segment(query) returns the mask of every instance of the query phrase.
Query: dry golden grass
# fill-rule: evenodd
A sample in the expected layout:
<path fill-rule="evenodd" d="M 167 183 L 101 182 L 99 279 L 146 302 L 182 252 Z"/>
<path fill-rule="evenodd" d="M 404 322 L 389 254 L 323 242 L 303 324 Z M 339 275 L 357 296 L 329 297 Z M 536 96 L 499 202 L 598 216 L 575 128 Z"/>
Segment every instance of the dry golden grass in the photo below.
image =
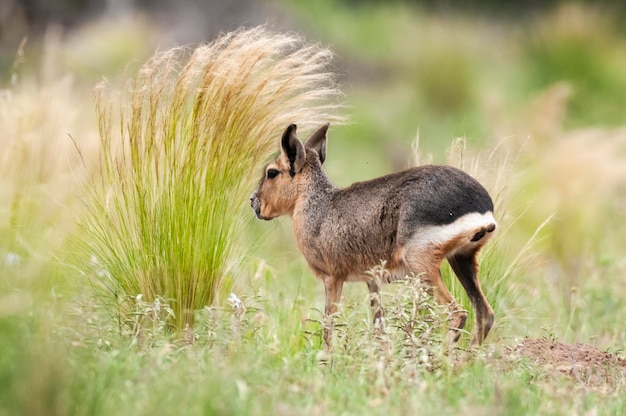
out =
<path fill-rule="evenodd" d="M 46 53 L 38 70 L 34 72 L 22 66 L 23 49 L 19 50 L 9 86 L 0 90 L 0 145 L 0 233 L 0 261 L 25 266 L 32 260 L 45 262 L 50 260 L 72 228 L 75 214 L 72 210 L 79 189 L 83 184 L 87 174 L 85 160 L 92 160 L 97 154 L 97 136 L 94 126 L 93 110 L 88 106 L 81 105 L 89 96 L 83 94 L 72 78 L 60 69 L 58 59 L 58 39 L 50 35 L 45 42 Z M 37 274 L 23 273 L 37 281 Z"/>

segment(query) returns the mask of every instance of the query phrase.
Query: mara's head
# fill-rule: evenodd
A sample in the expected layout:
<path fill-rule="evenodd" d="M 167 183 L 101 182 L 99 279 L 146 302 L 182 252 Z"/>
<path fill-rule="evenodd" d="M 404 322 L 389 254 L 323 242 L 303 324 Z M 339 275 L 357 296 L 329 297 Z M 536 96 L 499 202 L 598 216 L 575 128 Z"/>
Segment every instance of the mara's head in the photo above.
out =
<path fill-rule="evenodd" d="M 257 188 L 251 196 L 251 206 L 259 219 L 269 220 L 285 214 L 291 214 L 300 195 L 312 178 L 313 168 L 321 166 L 325 159 L 326 153 L 326 135 L 329 125 L 325 124 L 314 132 L 304 143 L 296 136 L 296 124 L 291 124 L 286 129 L 281 138 L 281 150 L 279 156 L 265 166 L 262 177 Z"/>

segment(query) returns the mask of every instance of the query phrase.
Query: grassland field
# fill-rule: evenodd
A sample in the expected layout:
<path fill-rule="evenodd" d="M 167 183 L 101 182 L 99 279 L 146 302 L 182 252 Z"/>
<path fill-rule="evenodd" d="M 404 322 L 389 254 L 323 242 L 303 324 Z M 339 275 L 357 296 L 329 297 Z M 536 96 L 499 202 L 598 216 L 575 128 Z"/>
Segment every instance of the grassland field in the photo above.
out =
<path fill-rule="evenodd" d="M 313 50 L 291 52 L 289 65 L 281 66 L 281 56 L 267 64 L 278 83 L 270 85 L 265 108 L 246 95 L 247 88 L 267 88 L 255 71 L 241 72 L 238 50 L 261 53 L 279 41 L 264 32 L 247 45 L 224 46 L 217 55 L 209 48 L 194 55 L 153 54 L 156 29 L 149 20 L 92 21 L 65 34 L 52 29 L 15 51 L 15 63 L 0 74 L 0 405 L 0 415 L 231 415 L 467 414 L 472 415 L 618 415 L 626 413 L 626 333 L 626 227 L 626 35 L 614 16 L 596 7 L 567 4 L 521 20 L 419 10 L 395 2 L 355 7 L 340 1 L 300 2 L 277 1 Z M 259 222 L 246 204 L 265 163 L 278 149 L 278 133 L 292 116 L 305 133 L 331 118 L 326 169 L 335 184 L 342 186 L 429 161 L 459 166 L 482 181 L 495 199 L 498 234 L 481 254 L 481 282 L 497 317 L 485 346 L 469 350 L 471 322 L 455 351 L 445 345 L 446 315 L 415 281 L 385 286 L 383 297 L 389 337 L 382 340 L 372 328 L 366 285 L 347 285 L 338 315 L 332 362 L 322 369 L 317 358 L 322 345 L 324 291 L 297 249 L 289 219 Z M 197 73 L 217 59 L 231 63 L 214 69 L 243 76 L 233 90 Z M 468 299 L 446 264 L 443 279 L 464 308 L 471 311 Z M 343 107 L 326 106 L 316 98 L 338 99 L 325 77 L 336 77 Z M 191 131 L 197 137 L 216 137 L 210 146 L 188 148 L 183 138 Z M 304 62 L 299 85 L 291 84 L 285 71 Z M 191 292 L 196 297 L 179 313 L 181 300 Z M 194 96 L 196 81 L 212 94 Z M 320 96 L 306 95 L 309 88 L 320 88 Z M 111 86 L 96 88 L 104 75 Z M 187 106 L 187 92 L 199 106 Z M 170 282 L 179 295 L 167 296 Z M 294 93 L 282 96 L 281 84 Z"/>

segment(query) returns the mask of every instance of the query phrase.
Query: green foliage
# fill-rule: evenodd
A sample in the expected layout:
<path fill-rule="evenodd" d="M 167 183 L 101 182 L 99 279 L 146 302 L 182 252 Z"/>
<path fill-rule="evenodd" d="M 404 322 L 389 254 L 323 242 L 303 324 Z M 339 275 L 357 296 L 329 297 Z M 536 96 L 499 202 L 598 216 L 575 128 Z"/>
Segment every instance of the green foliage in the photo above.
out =
<path fill-rule="evenodd" d="M 626 43 L 622 38 L 614 35 L 617 29 L 613 20 L 609 16 L 589 7 L 563 6 L 541 20 L 530 29 L 531 33 L 522 43 L 526 63 L 528 81 L 532 91 L 540 90 L 558 82 L 566 82 L 573 88 L 573 96 L 570 102 L 568 122 L 574 125 L 598 124 L 621 125 L 624 121 L 622 109 L 626 104 L 626 98 L 622 92 L 626 87 L 626 78 L 622 67 L 626 61 Z"/>
<path fill-rule="evenodd" d="M 414 280 L 393 285 L 385 291 L 383 301 L 387 306 L 387 339 L 376 336 L 370 322 L 368 295 L 346 298 L 337 316 L 337 336 L 332 365 L 320 368 L 316 358 L 321 342 L 321 322 L 309 322 L 309 332 L 302 331 L 297 320 L 276 318 L 286 306 L 268 302 L 258 295 L 231 297 L 230 305 L 209 307 L 197 312 L 194 329 L 181 339 L 170 338 L 157 326 L 144 326 L 138 333 L 121 335 L 107 314 L 91 301 L 74 303 L 73 313 L 54 323 L 46 345 L 56 344 L 55 354 L 43 354 L 35 338 L 25 339 L 6 357 L 16 359 L 15 371 L 21 371 L 21 382 L 14 385 L 23 392 L 23 396 L 8 396 L 15 388 L 2 393 L 5 414 L 47 414 L 36 410 L 38 405 L 56 414 L 168 414 L 182 412 L 189 414 L 315 414 L 324 413 L 377 414 L 427 412 L 443 414 L 498 412 L 509 414 L 586 412 L 605 408 L 609 414 L 625 405 L 622 396 L 583 388 L 573 379 L 548 380 L 543 369 L 512 354 L 505 344 L 494 343 L 471 354 L 461 351 L 446 352 L 440 338 L 445 316 Z M 26 334 L 36 334 L 42 328 L 32 327 L 4 333 L 15 342 Z M 137 310 L 138 315 L 151 315 L 151 307 Z M 616 375 L 616 393 L 624 389 Z M 36 400 L 27 401 L 27 393 L 36 394 Z M 37 382 L 51 391 L 36 390 Z M 277 281 L 273 289 L 281 291 Z M 407 323 L 414 328 L 407 333 Z"/>
<path fill-rule="evenodd" d="M 66 371 L 60 355 L 57 341 L 49 338 L 48 328 L 39 316 L 25 317 L 21 315 L 0 316 L 0 333 L 2 333 L 0 348 L 2 355 L 0 362 L 0 382 L 4 387 L 0 393 L 0 414 L 59 415 L 64 414 L 67 410 L 67 404 L 65 400 L 66 386 Z"/>

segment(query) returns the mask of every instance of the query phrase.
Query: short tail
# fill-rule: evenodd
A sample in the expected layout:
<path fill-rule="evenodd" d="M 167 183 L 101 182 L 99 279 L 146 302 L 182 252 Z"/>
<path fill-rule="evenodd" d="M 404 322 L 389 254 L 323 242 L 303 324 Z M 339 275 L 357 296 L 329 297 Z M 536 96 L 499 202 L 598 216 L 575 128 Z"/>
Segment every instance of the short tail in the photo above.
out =
<path fill-rule="evenodd" d="M 486 234 L 489 234 L 496 230 L 496 223 L 492 223 L 488 225 L 483 227 L 477 232 L 476 232 L 470 240 L 472 242 L 476 242 L 480 240 L 485 237 Z"/>

